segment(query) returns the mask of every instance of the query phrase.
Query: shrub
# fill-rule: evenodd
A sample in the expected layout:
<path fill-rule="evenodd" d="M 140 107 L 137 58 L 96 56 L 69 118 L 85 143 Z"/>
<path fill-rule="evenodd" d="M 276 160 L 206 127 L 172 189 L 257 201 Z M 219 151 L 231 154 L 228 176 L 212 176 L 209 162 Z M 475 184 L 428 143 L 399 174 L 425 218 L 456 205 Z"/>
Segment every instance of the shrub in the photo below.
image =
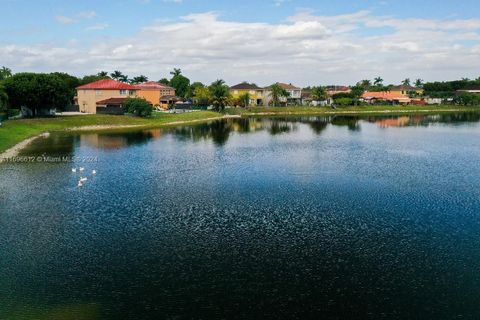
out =
<path fill-rule="evenodd" d="M 335 104 L 339 105 L 340 106 L 349 106 L 353 105 L 354 100 L 350 98 L 339 98 L 334 100 Z"/>
<path fill-rule="evenodd" d="M 152 105 L 146 100 L 142 98 L 127 98 L 123 104 L 124 110 L 127 113 L 133 114 L 137 116 L 144 117 L 148 117 L 152 115 L 153 109 Z"/>

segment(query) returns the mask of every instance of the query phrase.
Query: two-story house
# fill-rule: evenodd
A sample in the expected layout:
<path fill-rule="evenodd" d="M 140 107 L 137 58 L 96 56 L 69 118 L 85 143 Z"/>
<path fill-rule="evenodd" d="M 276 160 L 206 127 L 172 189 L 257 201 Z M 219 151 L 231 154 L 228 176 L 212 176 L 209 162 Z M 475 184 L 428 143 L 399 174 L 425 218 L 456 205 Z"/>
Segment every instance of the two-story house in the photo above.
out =
<path fill-rule="evenodd" d="M 102 111 L 107 110 L 112 110 L 112 113 L 120 113 L 120 111 L 115 112 L 114 108 L 121 108 L 124 100 L 129 97 L 137 97 L 137 87 L 129 84 L 109 79 L 104 79 L 77 87 L 77 99 L 80 112 L 96 114 L 97 113 L 111 113 Z"/>
<path fill-rule="evenodd" d="M 257 106 L 263 104 L 264 98 L 264 89 L 259 87 L 255 84 L 251 84 L 247 82 L 243 82 L 241 83 L 230 87 L 230 94 L 234 100 L 238 100 L 242 96 L 248 93 L 250 97 L 249 105 Z"/>
<path fill-rule="evenodd" d="M 166 103 L 168 108 L 168 101 L 172 100 L 173 101 L 177 100 L 175 95 L 176 93 L 174 88 L 163 84 L 152 81 L 148 81 L 135 86 L 140 90 L 137 93 L 138 97 L 144 98 L 148 101 L 155 107 L 166 107 L 165 105 Z"/>
<path fill-rule="evenodd" d="M 286 105 L 290 104 L 291 105 L 301 105 L 302 103 L 302 89 L 291 84 L 281 83 L 276 82 L 276 84 L 287 92 L 288 92 L 288 97 L 281 97 L 279 98 L 280 102 Z M 270 104 L 272 100 L 271 89 L 273 85 L 268 87 L 264 89 L 264 95 L 265 105 L 270 105 Z"/>
<path fill-rule="evenodd" d="M 411 96 L 418 96 L 423 94 L 424 92 L 425 91 L 421 88 L 415 87 L 408 85 L 402 85 L 398 86 L 394 86 L 389 89 L 390 92 L 396 94 L 406 95 Z"/>

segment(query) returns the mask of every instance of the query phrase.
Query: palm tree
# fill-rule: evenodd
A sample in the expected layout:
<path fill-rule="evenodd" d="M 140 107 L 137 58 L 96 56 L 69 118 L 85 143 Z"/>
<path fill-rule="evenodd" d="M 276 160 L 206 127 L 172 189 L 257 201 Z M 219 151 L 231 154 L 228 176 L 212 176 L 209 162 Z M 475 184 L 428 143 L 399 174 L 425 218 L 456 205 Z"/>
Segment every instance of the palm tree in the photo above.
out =
<path fill-rule="evenodd" d="M 374 80 L 374 85 L 377 86 L 383 86 L 383 82 L 384 80 L 380 77 L 376 77 Z"/>
<path fill-rule="evenodd" d="M 246 108 L 247 107 L 249 106 L 250 102 L 250 98 L 251 98 L 249 93 L 248 92 L 244 94 L 239 97 L 241 105 Z"/>
<path fill-rule="evenodd" d="M 173 76 L 177 76 L 181 75 L 182 72 L 180 68 L 174 68 L 172 72 L 171 70 L 170 74 Z"/>
<path fill-rule="evenodd" d="M 328 95 L 324 87 L 318 86 L 312 88 L 312 93 L 311 98 L 312 96 L 312 101 L 324 101 L 328 99 Z"/>
<path fill-rule="evenodd" d="M 97 73 L 97 76 L 102 77 L 108 77 L 108 72 L 105 71 L 101 71 Z"/>
<path fill-rule="evenodd" d="M 360 86 L 364 88 L 365 89 L 367 89 L 371 87 L 372 86 L 372 82 L 370 80 L 366 79 L 362 80 L 356 85 L 359 86 Z"/>
<path fill-rule="evenodd" d="M 143 75 L 139 75 L 141 76 L 137 76 L 130 80 L 130 83 L 134 84 L 138 84 L 141 83 L 146 82 L 148 81 L 148 77 L 147 77 Z"/>
<path fill-rule="evenodd" d="M 222 111 L 225 107 L 230 99 L 229 89 L 230 88 L 226 85 L 224 80 L 219 79 L 215 81 L 209 86 L 209 89 L 211 93 L 214 110 L 218 111 Z"/>
<path fill-rule="evenodd" d="M 4 66 L 2 66 L 2 68 L 0 70 L 0 80 L 3 80 L 7 78 L 12 76 L 12 72 L 11 69 L 8 68 Z"/>
<path fill-rule="evenodd" d="M 402 81 L 402 85 L 406 86 L 410 86 L 411 84 L 411 82 L 410 78 L 407 78 Z"/>
<path fill-rule="evenodd" d="M 123 73 L 117 70 L 110 74 L 111 78 L 118 81 L 127 82 L 128 80 L 128 76 L 123 74 Z"/>
<path fill-rule="evenodd" d="M 415 86 L 419 88 L 423 87 L 423 80 L 419 78 L 420 79 L 416 79 L 415 82 Z"/>
<path fill-rule="evenodd" d="M 276 106 L 280 100 L 281 97 L 288 97 L 290 94 L 277 83 L 275 83 L 270 87 L 271 95 L 273 103 L 273 107 L 277 107 Z"/>

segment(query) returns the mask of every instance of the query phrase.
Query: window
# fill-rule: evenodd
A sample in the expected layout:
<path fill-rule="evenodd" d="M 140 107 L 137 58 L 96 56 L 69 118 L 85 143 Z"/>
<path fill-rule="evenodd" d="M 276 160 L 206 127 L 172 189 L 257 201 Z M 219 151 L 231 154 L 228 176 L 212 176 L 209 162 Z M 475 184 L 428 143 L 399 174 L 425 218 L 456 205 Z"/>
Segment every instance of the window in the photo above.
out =
<path fill-rule="evenodd" d="M 102 91 L 100 90 L 96 90 L 96 94 L 97 96 L 102 95 Z"/>
<path fill-rule="evenodd" d="M 127 91 L 125 90 L 120 90 L 120 95 L 126 95 L 127 93 Z"/>
<path fill-rule="evenodd" d="M 129 90 L 129 95 L 135 95 L 136 91 L 134 90 Z"/>

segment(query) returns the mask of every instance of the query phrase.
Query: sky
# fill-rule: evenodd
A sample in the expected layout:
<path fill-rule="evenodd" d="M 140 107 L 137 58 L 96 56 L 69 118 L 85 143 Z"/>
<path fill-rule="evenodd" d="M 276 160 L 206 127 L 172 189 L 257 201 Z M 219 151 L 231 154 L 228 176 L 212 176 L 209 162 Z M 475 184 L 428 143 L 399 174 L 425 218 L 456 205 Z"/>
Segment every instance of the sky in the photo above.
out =
<path fill-rule="evenodd" d="M 244 81 L 265 85 L 277 82 L 292 83 L 299 86 L 339 84 L 351 85 L 360 80 L 381 76 L 387 83 L 395 84 L 406 78 L 430 81 L 480 77 L 480 1 L 476 0 L 380 0 L 263 0 L 222 1 L 218 0 L 32 0 L 0 0 L 2 15 L 0 22 L 0 66 L 7 66 L 15 72 L 49 72 L 60 71 L 79 76 L 105 71 L 120 70 L 131 77 L 142 74 L 154 81 L 169 76 L 169 71 L 178 67 L 193 81 L 208 83 L 220 78 L 232 85 Z"/>

